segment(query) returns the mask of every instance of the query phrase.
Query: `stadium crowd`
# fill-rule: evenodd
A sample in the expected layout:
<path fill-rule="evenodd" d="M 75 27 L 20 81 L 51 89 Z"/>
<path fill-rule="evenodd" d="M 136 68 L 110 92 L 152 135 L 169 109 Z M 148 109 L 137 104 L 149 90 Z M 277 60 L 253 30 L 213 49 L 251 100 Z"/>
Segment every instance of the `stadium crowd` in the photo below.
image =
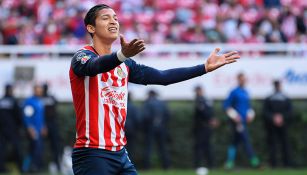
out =
<path fill-rule="evenodd" d="M 163 43 L 264 43 L 278 43 L 282 42 L 303 43 L 307 42 L 306 32 L 307 18 L 307 1 L 301 0 L 107 0 L 103 1 L 97 0 L 2 0 L 0 8 L 1 12 L 0 17 L 0 44 L 19 45 L 42 44 L 48 45 L 57 44 L 82 44 L 89 43 L 90 39 L 85 29 L 83 22 L 83 18 L 88 8 L 98 3 L 104 3 L 109 5 L 116 11 L 121 24 L 121 32 L 129 39 L 139 37 L 143 39 L 148 43 L 158 44 Z"/>

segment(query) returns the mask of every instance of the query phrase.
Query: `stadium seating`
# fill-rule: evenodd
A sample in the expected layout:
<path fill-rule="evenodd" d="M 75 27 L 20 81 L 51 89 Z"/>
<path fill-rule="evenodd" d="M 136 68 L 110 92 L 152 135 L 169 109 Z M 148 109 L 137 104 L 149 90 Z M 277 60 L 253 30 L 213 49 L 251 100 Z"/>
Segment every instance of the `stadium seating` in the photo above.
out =
<path fill-rule="evenodd" d="M 83 17 L 88 9 L 92 6 L 102 2 L 111 6 L 118 14 L 121 25 L 121 32 L 129 39 L 137 36 L 145 39 L 147 43 L 157 44 L 166 43 L 276 43 L 284 42 L 299 43 L 307 43 L 306 30 L 307 17 L 306 13 L 307 1 L 297 0 L 108 0 L 104 1 L 96 0 L 34 0 L 30 1 L 10 0 L 4 0 L 0 2 L 1 6 L 0 24 L 0 44 L 20 45 L 39 44 L 51 45 L 58 44 L 81 44 L 88 43 L 90 39 L 83 24 Z"/>

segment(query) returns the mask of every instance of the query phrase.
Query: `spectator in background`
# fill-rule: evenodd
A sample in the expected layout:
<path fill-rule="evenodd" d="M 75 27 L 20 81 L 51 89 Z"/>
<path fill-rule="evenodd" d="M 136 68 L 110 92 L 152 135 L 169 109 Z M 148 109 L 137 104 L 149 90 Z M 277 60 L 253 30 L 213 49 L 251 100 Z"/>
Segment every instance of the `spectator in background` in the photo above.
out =
<path fill-rule="evenodd" d="M 24 103 L 23 110 L 23 116 L 24 122 L 29 138 L 30 143 L 29 148 L 29 154 L 24 161 L 23 166 L 23 168 L 22 166 L 24 172 L 35 172 L 41 170 L 43 159 L 42 161 L 43 147 L 43 137 L 47 135 L 47 129 L 45 125 L 45 116 L 44 105 L 41 99 L 43 92 L 42 86 L 40 85 L 35 85 L 33 91 L 34 89 L 34 94 L 33 96 L 26 99 Z"/>
<path fill-rule="evenodd" d="M 194 134 L 195 138 L 194 153 L 195 166 L 198 170 L 203 166 L 203 162 L 204 158 L 206 159 L 208 168 L 213 168 L 214 154 L 211 146 L 211 142 L 212 128 L 217 126 L 217 121 L 214 117 L 213 104 L 213 102 L 207 99 L 204 94 L 203 90 L 201 86 L 197 86 L 195 89 L 195 102 L 194 125 Z"/>
<path fill-rule="evenodd" d="M 7 152 L 6 151 L 9 145 L 11 146 L 14 156 L 13 156 L 16 162 L 19 169 L 21 169 L 22 159 L 22 155 L 20 143 L 20 132 L 19 132 L 22 127 L 22 123 L 21 112 L 18 103 L 17 99 L 14 97 L 13 90 L 13 86 L 9 84 L 5 86 L 5 92 L 4 97 L 0 99 L 0 151 L 1 149 L 0 158 L 0 172 L 4 172 L 5 168 L 4 164 L 6 159 L 5 158 Z"/>
<path fill-rule="evenodd" d="M 132 95 L 130 91 L 128 97 L 127 109 L 127 113 L 125 125 L 125 132 L 127 140 L 127 145 L 126 147 L 130 154 L 129 155 L 133 162 L 135 162 L 134 158 L 135 152 L 135 145 L 137 134 L 138 128 L 139 130 L 140 119 L 139 114 L 139 110 L 135 105 L 131 99 Z"/>
<path fill-rule="evenodd" d="M 244 146 L 252 167 L 259 167 L 259 161 L 255 154 L 250 141 L 249 137 L 247 124 L 253 122 L 255 115 L 255 113 L 250 104 L 250 98 L 248 93 L 245 88 L 246 80 L 245 76 L 242 72 L 237 75 L 238 87 L 232 90 L 230 94 L 224 103 L 224 108 L 230 120 L 231 127 L 233 136 L 232 139 L 231 144 L 228 149 L 227 160 L 225 166 L 226 169 L 231 169 L 234 167 L 234 163 L 236 155 L 237 148 L 240 142 L 243 142 Z"/>
<path fill-rule="evenodd" d="M 227 0 L 220 1 L 214 0 L 167 1 L 163 0 L 150 1 L 144 0 L 131 1 L 123 0 L 109 1 L 104 2 L 108 5 L 114 7 L 121 19 L 122 33 L 130 39 L 135 38 L 135 34 L 140 34 L 139 38 L 144 38 L 146 43 L 180 43 L 184 42 L 193 43 L 204 43 L 216 42 L 239 43 L 248 41 L 250 37 L 255 38 L 266 37 L 268 42 L 279 40 L 297 42 L 294 38 L 295 35 L 305 34 L 302 29 L 306 28 L 305 23 L 307 17 L 304 13 L 306 5 L 306 1 L 302 0 Z M 77 3 L 70 0 L 53 1 L 47 0 L 15 1 L 9 0 L 2 0 L 0 3 L 0 23 L 0 44 L 81 44 L 88 43 L 91 39 L 86 37 L 86 31 L 82 20 L 86 10 L 94 4 L 98 4 L 101 0 L 88 0 Z M 251 29 L 266 19 L 267 14 L 272 13 L 277 18 L 268 22 L 273 24 L 276 20 L 280 25 L 272 31 L 271 24 L 265 24 L 265 28 L 269 29 L 269 34 L 263 33 L 259 33 L 251 35 Z M 288 9 L 289 14 L 283 13 L 284 9 Z M 138 23 L 136 24 L 133 19 L 137 19 Z"/>
<path fill-rule="evenodd" d="M 277 160 L 276 162 L 277 152 L 276 153 L 278 141 L 281 145 L 283 165 L 288 168 L 291 164 L 289 153 L 289 148 L 287 134 L 288 123 L 292 116 L 292 107 L 290 99 L 282 92 L 281 85 L 281 81 L 277 80 L 273 82 L 275 92 L 271 95 L 265 99 L 263 109 L 263 114 L 265 126 L 267 133 L 267 142 L 270 155 L 270 164 L 273 168 L 277 166 Z"/>
<path fill-rule="evenodd" d="M 148 93 L 148 97 L 145 102 L 143 106 L 143 115 L 145 134 L 145 141 L 144 166 L 145 169 L 150 169 L 151 167 L 150 161 L 151 157 L 153 143 L 156 142 L 159 151 L 159 155 L 161 160 L 163 169 L 167 170 L 170 166 L 170 160 L 166 144 L 167 146 L 168 134 L 167 130 L 169 119 L 169 112 L 166 104 L 162 101 L 158 99 L 158 95 L 156 91 L 150 90 Z"/>
<path fill-rule="evenodd" d="M 280 0 L 263 0 L 264 2 L 264 6 L 267 8 L 280 7 L 281 5 Z"/>
<path fill-rule="evenodd" d="M 50 148 L 52 153 L 53 161 L 56 165 L 57 169 L 57 171 L 60 171 L 60 166 L 61 168 L 60 161 L 62 149 L 61 146 L 61 140 L 58 132 L 59 130 L 57 118 L 57 108 L 56 110 L 57 105 L 57 101 L 54 96 L 50 95 L 49 92 L 49 88 L 48 84 L 44 84 L 43 87 L 43 93 L 42 100 L 44 105 L 45 111 L 45 122 L 47 127 L 48 133 L 48 137 L 50 144 Z"/>

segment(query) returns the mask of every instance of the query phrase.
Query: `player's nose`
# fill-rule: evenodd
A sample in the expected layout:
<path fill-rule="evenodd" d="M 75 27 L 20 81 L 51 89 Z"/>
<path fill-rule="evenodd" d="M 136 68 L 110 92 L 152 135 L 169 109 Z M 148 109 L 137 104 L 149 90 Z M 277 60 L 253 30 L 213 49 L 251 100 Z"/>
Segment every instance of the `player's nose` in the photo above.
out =
<path fill-rule="evenodd" d="M 117 24 L 117 22 L 114 18 L 110 18 L 109 23 L 115 25 Z"/>

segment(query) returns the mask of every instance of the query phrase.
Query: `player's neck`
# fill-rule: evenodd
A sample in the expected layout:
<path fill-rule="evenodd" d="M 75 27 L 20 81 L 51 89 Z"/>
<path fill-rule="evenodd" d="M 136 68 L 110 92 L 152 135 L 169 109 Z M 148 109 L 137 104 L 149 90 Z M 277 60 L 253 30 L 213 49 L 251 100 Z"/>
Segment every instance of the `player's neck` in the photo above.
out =
<path fill-rule="evenodd" d="M 111 47 L 112 49 L 112 44 L 108 44 L 104 42 L 103 42 L 100 40 L 93 40 L 93 44 L 92 45 L 96 52 L 100 55 L 108 54 L 112 53 Z"/>

